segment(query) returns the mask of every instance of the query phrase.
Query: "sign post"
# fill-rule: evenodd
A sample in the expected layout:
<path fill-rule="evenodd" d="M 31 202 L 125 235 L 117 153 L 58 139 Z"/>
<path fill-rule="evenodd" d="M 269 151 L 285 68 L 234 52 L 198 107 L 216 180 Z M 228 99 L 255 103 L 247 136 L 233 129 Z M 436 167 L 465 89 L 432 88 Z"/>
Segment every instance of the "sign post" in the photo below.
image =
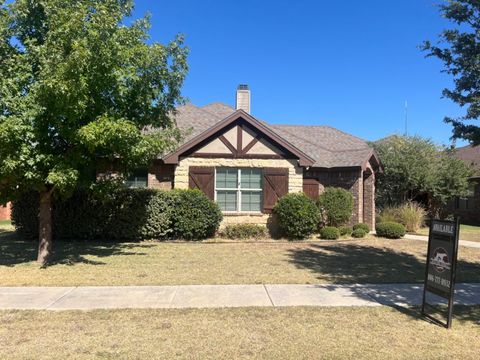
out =
<path fill-rule="evenodd" d="M 434 322 L 447 328 L 451 328 L 452 318 L 454 290 L 457 260 L 459 231 L 459 220 L 457 217 L 454 221 L 432 220 L 430 226 L 424 287 L 422 306 L 422 315 Z M 445 323 L 439 320 L 426 312 L 426 307 L 433 307 L 426 302 L 427 291 L 440 297 L 444 298 L 448 301 L 447 322 Z"/>

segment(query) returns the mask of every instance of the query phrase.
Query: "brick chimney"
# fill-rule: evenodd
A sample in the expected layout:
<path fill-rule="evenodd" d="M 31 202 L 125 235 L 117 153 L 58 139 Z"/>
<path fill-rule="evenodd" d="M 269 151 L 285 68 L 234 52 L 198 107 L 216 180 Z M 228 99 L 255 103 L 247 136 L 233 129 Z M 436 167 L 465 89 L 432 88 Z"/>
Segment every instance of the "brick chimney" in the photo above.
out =
<path fill-rule="evenodd" d="M 242 84 L 238 86 L 236 94 L 236 110 L 242 109 L 243 110 L 248 113 L 250 113 L 250 91 L 248 85 Z"/>

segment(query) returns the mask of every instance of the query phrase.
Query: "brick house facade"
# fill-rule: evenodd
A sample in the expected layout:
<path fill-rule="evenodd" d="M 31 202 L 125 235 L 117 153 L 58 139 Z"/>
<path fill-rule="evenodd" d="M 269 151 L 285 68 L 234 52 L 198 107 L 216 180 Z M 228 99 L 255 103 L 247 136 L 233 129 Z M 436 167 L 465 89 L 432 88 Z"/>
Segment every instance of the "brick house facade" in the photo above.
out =
<path fill-rule="evenodd" d="M 128 180 L 130 184 L 165 190 L 176 188 L 198 188 L 220 205 L 224 214 L 223 225 L 234 223 L 248 223 L 267 224 L 273 207 L 279 197 L 292 192 L 304 192 L 314 199 L 328 186 L 340 187 L 350 191 L 354 198 L 354 209 L 351 220 L 352 224 L 364 222 L 374 229 L 375 223 L 375 174 L 382 168 L 374 150 L 363 140 L 328 126 L 305 126 L 271 125 L 250 115 L 250 92 L 246 86 L 241 86 L 237 91 L 236 109 L 224 104 L 216 103 L 200 107 L 189 104 L 179 107 L 174 117 L 177 127 L 187 135 L 174 152 L 157 157 L 145 172 L 136 174 Z"/>
<path fill-rule="evenodd" d="M 451 204 L 447 209 L 448 212 L 453 212 L 461 218 L 461 223 L 480 226 L 480 146 L 470 146 L 472 145 L 455 149 L 453 155 L 457 158 L 461 160 L 474 169 L 475 175 L 470 180 L 470 195 L 466 199 L 462 199 Z"/>
<path fill-rule="evenodd" d="M 11 205 L 12 204 L 8 203 L 4 206 L 0 205 L 0 220 L 10 220 L 11 214 Z"/>

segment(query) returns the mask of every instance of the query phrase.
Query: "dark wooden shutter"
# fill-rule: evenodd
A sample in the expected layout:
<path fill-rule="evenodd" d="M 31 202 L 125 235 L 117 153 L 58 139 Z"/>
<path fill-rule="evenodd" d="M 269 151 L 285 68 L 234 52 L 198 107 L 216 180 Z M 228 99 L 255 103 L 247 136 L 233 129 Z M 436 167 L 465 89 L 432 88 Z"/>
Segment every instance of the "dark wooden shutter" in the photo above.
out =
<path fill-rule="evenodd" d="M 280 197 L 281 197 L 288 193 L 288 168 L 264 168 L 264 196 L 263 211 L 266 213 L 271 213 L 274 206 Z"/>
<path fill-rule="evenodd" d="M 214 180 L 214 167 L 189 167 L 189 188 L 194 189 L 199 189 L 206 194 L 209 199 L 214 200 L 214 191 L 215 187 Z"/>
<path fill-rule="evenodd" d="M 304 178 L 303 181 L 303 191 L 306 195 L 312 199 L 316 199 L 319 195 L 319 181 L 316 179 L 312 179 Z"/>

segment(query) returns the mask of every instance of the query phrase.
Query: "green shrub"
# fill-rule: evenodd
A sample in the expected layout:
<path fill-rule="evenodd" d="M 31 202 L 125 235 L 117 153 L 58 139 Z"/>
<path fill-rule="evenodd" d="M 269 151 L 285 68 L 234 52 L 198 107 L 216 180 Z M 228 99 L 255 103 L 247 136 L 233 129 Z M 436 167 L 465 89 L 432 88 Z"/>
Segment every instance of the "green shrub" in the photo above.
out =
<path fill-rule="evenodd" d="M 203 238 L 213 235 L 221 222 L 221 213 L 218 206 L 201 193 L 192 195 L 190 190 L 162 191 L 151 189 L 123 189 L 113 190 L 105 196 L 97 192 L 78 190 L 68 200 L 54 199 L 53 206 L 53 235 L 55 239 L 107 240 L 111 241 L 126 240 L 132 241 L 146 239 L 163 239 L 177 237 L 188 239 L 196 239 Z M 38 194 L 26 194 L 13 203 L 13 210 L 12 219 L 17 230 L 24 238 L 36 238 L 38 234 Z M 193 236 L 191 228 L 196 226 Z M 195 216 L 195 222 L 190 221 Z"/>
<path fill-rule="evenodd" d="M 261 225 L 251 224 L 236 224 L 234 225 L 227 225 L 224 230 L 224 234 L 227 238 L 234 239 L 238 239 L 257 238 L 265 236 L 266 232 L 266 227 Z"/>
<path fill-rule="evenodd" d="M 323 227 L 320 231 L 320 237 L 323 239 L 335 240 L 339 238 L 340 236 L 339 228 L 338 230 L 336 227 L 326 226 L 327 227 Z"/>
<path fill-rule="evenodd" d="M 319 197 L 317 203 L 321 213 L 323 222 L 330 226 L 339 226 L 349 221 L 353 212 L 354 200 L 352 194 L 348 191 L 341 188 L 327 187 L 323 193 Z"/>
<path fill-rule="evenodd" d="M 177 195 L 176 203 L 173 211 L 173 228 L 175 237 L 190 240 L 197 240 L 207 238 L 213 236 L 217 230 L 223 217 L 219 206 L 214 202 L 209 199 L 199 190 L 173 190 Z"/>
<path fill-rule="evenodd" d="M 415 202 L 407 202 L 401 205 L 393 207 L 388 207 L 382 210 L 379 215 L 379 223 L 390 222 L 398 222 L 404 225 L 408 232 L 415 232 L 419 230 L 425 223 L 427 213 L 422 206 Z"/>
<path fill-rule="evenodd" d="M 367 234 L 367 233 L 364 229 L 358 228 L 354 230 L 353 231 L 351 234 L 352 237 L 355 238 L 364 238 Z"/>
<path fill-rule="evenodd" d="M 17 232 L 25 239 L 33 239 L 38 238 L 39 222 L 38 224 L 39 201 L 39 197 L 38 193 L 26 193 L 21 197 L 12 202 L 11 217 L 12 223 L 15 227 Z"/>
<path fill-rule="evenodd" d="M 353 230 L 352 227 L 348 226 L 343 226 L 339 227 L 339 232 L 341 236 L 351 235 Z"/>
<path fill-rule="evenodd" d="M 377 236 L 393 239 L 397 239 L 402 237 L 405 235 L 406 231 L 405 227 L 402 224 L 394 222 L 383 222 L 385 223 L 381 223 L 377 224 L 376 229 Z"/>
<path fill-rule="evenodd" d="M 353 230 L 361 229 L 365 231 L 368 234 L 370 231 L 370 229 L 368 225 L 364 223 L 358 223 L 353 226 Z"/>
<path fill-rule="evenodd" d="M 277 216 L 278 224 L 281 233 L 287 237 L 293 239 L 304 239 L 316 231 L 318 226 L 319 213 L 315 202 L 302 193 L 291 193 L 280 198 L 274 208 L 274 212 Z"/>

